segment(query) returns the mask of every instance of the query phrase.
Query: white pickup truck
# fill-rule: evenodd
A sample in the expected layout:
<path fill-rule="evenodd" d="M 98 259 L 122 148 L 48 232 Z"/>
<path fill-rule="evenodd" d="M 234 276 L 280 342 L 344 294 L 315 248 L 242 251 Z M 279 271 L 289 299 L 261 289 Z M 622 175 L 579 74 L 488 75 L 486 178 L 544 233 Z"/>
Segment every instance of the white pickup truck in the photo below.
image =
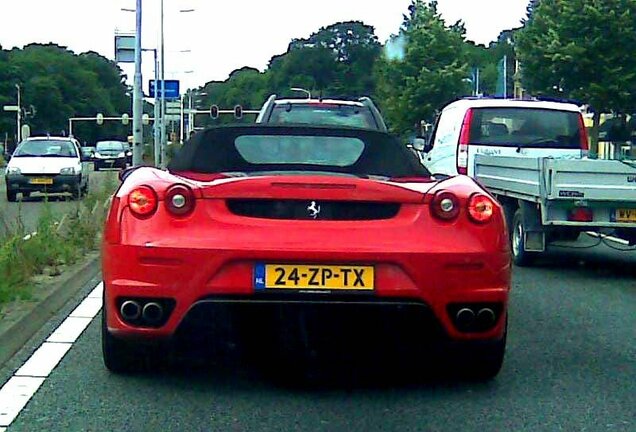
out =
<path fill-rule="evenodd" d="M 510 229 L 514 262 L 519 265 L 529 265 L 537 255 L 545 250 L 547 242 L 561 240 L 575 240 L 582 231 L 599 231 L 603 229 L 613 229 L 616 236 L 628 240 L 632 246 L 636 243 L 636 161 L 581 159 L 559 159 L 547 157 L 501 156 L 475 155 L 474 178 L 496 196 L 504 206 Z"/>
<path fill-rule="evenodd" d="M 587 160 L 588 138 L 580 108 L 576 104 L 535 99 L 465 98 L 451 103 L 444 108 L 437 120 L 429 141 L 422 150 L 421 161 L 434 175 L 467 175 L 474 178 L 495 195 L 504 206 L 510 231 L 514 262 L 520 265 L 527 265 L 553 241 L 577 239 L 581 232 L 613 229 L 615 235 L 636 244 L 636 161 Z"/>

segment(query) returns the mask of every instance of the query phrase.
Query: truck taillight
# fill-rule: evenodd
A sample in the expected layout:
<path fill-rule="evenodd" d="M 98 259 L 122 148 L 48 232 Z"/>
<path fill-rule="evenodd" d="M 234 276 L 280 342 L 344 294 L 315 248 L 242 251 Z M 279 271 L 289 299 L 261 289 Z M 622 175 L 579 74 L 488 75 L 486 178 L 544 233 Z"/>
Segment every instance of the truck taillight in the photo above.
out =
<path fill-rule="evenodd" d="M 468 108 L 463 120 L 458 144 L 456 166 L 458 174 L 468 175 L 469 146 L 470 138 L 470 132 L 473 116 L 473 110 Z"/>
<path fill-rule="evenodd" d="M 592 209 L 580 207 L 570 211 L 568 215 L 568 221 L 579 222 L 593 222 L 594 218 Z"/>

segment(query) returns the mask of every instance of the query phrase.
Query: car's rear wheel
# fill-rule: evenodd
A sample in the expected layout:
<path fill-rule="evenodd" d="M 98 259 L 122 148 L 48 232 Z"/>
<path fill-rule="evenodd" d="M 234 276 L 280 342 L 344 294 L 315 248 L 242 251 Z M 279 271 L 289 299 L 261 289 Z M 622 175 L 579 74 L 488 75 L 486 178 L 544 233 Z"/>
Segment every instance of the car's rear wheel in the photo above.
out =
<path fill-rule="evenodd" d="M 510 230 L 511 246 L 513 262 L 518 266 L 527 266 L 532 264 L 536 258 L 537 254 L 532 252 L 525 251 L 525 226 L 523 222 L 523 216 L 520 208 L 514 214 Z"/>
<path fill-rule="evenodd" d="M 17 191 L 7 188 L 6 193 L 7 201 L 12 202 L 16 202 L 17 200 Z"/>
<path fill-rule="evenodd" d="M 487 381 L 496 377 L 502 368 L 505 354 L 506 339 L 507 333 L 507 323 L 502 340 L 483 342 L 472 342 L 465 346 L 460 347 L 452 352 L 452 358 L 449 364 L 453 367 L 459 376 L 466 379 L 480 381 Z"/>
<path fill-rule="evenodd" d="M 137 345 L 132 342 L 116 338 L 108 330 L 106 320 L 107 313 L 104 305 L 102 312 L 102 347 L 103 361 L 106 368 L 113 373 L 122 374 L 137 373 L 150 371 L 158 367 L 162 363 L 152 346 L 141 346 Z"/>

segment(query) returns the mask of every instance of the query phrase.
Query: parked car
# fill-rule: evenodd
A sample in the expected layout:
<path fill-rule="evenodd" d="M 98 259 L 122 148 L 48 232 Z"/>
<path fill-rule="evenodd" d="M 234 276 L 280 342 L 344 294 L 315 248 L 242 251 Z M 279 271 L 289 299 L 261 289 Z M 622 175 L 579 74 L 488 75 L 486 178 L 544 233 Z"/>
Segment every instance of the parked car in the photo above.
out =
<path fill-rule="evenodd" d="M 445 107 L 438 118 L 429 143 L 424 150 L 423 163 L 431 172 L 449 175 L 465 174 L 470 176 L 474 174 L 475 155 L 479 154 L 503 156 L 554 157 L 579 158 L 588 151 L 587 135 L 580 109 L 576 104 L 552 101 L 499 99 L 493 98 L 466 98 L 453 102 Z"/>
<path fill-rule="evenodd" d="M 88 191 L 89 175 L 86 158 L 82 155 L 79 144 L 75 139 L 66 137 L 31 137 L 21 142 L 14 152 L 6 168 L 5 178 L 6 184 L 6 194 L 8 202 L 15 202 L 19 193 L 24 197 L 29 197 L 32 192 L 57 193 L 70 193 L 74 198 L 79 198 Z"/>
<path fill-rule="evenodd" d="M 106 168 L 114 168 L 125 169 L 127 166 L 127 158 L 128 144 L 120 141 L 100 141 L 96 143 L 94 158 L 94 167 L 95 171 Z"/>
<path fill-rule="evenodd" d="M 475 182 L 464 176 L 436 181 L 401 142 L 386 133 L 361 129 L 308 126 L 251 125 L 212 128 L 196 134 L 174 157 L 165 171 L 150 166 L 127 170 L 112 201 L 103 239 L 104 319 L 102 325 L 103 356 L 106 367 L 115 373 L 137 370 L 169 356 L 171 344 L 212 347 L 230 340 L 236 347 L 263 346 L 260 357 L 291 346 L 291 352 L 329 349 L 332 341 L 341 340 L 344 351 L 359 345 L 377 347 L 382 353 L 411 347 L 428 352 L 428 346 L 442 346 L 460 371 L 485 379 L 495 377 L 503 362 L 507 328 L 508 297 L 510 286 L 510 256 L 501 206 Z M 327 334 L 321 339 L 319 329 Z"/>
<path fill-rule="evenodd" d="M 310 98 L 304 99 L 295 99 L 291 98 L 279 99 L 273 94 L 262 107 L 255 123 L 324 125 L 354 127 L 377 130 L 387 132 L 387 127 L 378 109 L 370 98 L 364 97 L 350 100 L 344 99 L 314 99 Z"/>

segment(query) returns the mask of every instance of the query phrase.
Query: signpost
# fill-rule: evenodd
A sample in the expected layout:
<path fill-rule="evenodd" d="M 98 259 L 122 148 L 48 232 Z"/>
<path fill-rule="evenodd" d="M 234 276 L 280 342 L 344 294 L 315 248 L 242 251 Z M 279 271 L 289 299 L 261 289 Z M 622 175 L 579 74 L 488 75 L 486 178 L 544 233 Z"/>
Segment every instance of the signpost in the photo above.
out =
<path fill-rule="evenodd" d="M 165 99 L 178 99 L 180 96 L 180 82 L 177 80 L 165 80 Z M 157 97 L 161 98 L 161 81 L 158 82 L 158 89 L 156 88 L 157 84 L 155 80 L 149 80 L 149 97 L 153 98 Z"/>

